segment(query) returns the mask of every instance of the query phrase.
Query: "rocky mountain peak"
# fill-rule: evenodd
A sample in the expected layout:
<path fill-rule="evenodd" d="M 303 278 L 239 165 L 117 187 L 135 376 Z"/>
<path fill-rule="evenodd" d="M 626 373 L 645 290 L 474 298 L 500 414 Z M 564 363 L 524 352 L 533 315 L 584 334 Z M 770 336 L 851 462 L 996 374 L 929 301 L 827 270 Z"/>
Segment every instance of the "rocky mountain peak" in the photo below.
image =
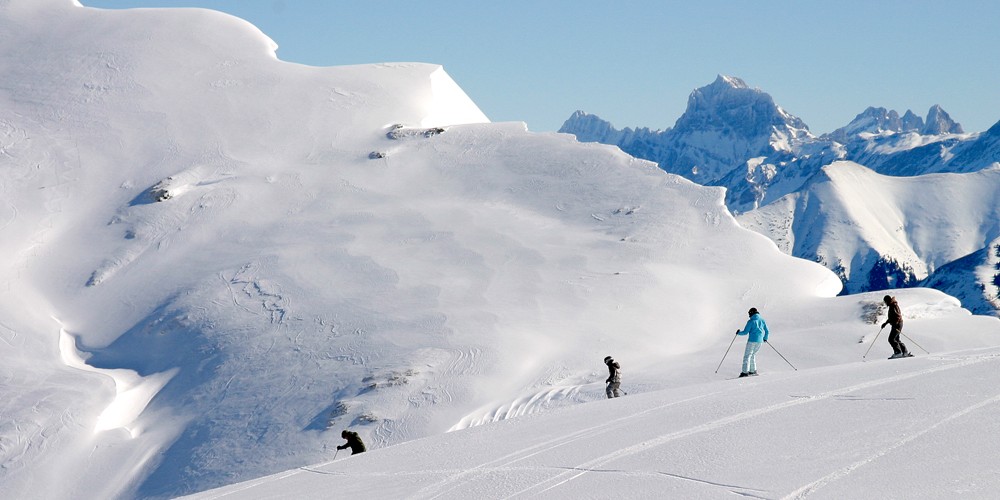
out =
<path fill-rule="evenodd" d="M 921 132 L 924 135 L 959 134 L 964 133 L 961 125 L 954 121 L 941 106 L 935 104 L 929 109 L 926 120 L 926 124 Z"/>
<path fill-rule="evenodd" d="M 761 137 L 769 137 L 775 129 L 783 131 L 794 130 L 797 137 L 802 132 L 808 133 L 808 126 L 800 119 L 786 112 L 776 104 L 769 94 L 757 88 L 751 88 L 741 78 L 719 75 L 713 83 L 695 90 L 690 94 L 686 111 L 677 121 L 674 130 L 681 133 L 712 130 L 734 135 L 746 139 Z"/>

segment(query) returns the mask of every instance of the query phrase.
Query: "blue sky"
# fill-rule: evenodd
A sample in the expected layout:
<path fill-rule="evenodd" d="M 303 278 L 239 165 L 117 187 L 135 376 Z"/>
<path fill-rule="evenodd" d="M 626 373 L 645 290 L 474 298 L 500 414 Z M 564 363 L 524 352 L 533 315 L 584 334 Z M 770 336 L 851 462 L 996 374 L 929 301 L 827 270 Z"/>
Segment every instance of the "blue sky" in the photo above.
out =
<path fill-rule="evenodd" d="M 844 125 L 870 105 L 925 115 L 932 105 L 939 104 L 970 133 L 985 130 L 1000 120 L 1000 27 L 1000 3 L 993 0 L 803 1 L 642 0 L 611 2 L 604 0 L 405 1 L 325 0 L 80 0 L 87 6 L 106 8 L 149 7 L 203 7 L 227 12 L 252 22 L 277 43 L 280 59 L 317 66 L 410 61 L 441 64 L 492 121 L 525 121 L 533 131 L 554 131 L 577 109 L 600 116 L 618 127 L 669 128 L 683 112 L 691 90 L 711 83 L 718 74 L 737 76 L 769 93 L 780 106 L 804 120 L 817 135 Z"/>

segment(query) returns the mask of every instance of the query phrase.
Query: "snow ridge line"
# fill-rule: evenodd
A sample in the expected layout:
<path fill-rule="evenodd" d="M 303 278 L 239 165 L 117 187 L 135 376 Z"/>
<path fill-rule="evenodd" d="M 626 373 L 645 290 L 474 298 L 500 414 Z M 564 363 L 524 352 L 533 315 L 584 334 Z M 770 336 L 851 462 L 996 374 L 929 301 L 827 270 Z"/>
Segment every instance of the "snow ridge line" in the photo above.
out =
<path fill-rule="evenodd" d="M 470 474 L 489 469 L 505 468 L 510 465 L 533 456 L 602 432 L 608 432 L 619 424 L 623 424 L 632 419 L 661 409 L 686 403 L 732 390 L 727 388 L 726 390 L 703 394 L 651 408 L 607 422 L 554 438 L 527 448 L 523 448 L 493 460 L 462 471 L 435 484 L 429 485 L 416 492 L 412 498 L 438 498 L 454 488 L 441 489 L 459 481 Z"/>
<path fill-rule="evenodd" d="M 571 472 L 560 474 L 505 497 L 509 498 L 530 493 L 534 496 L 540 496 L 541 494 L 567 483 L 585 474 L 587 469 L 595 468 L 617 459 L 688 436 L 716 429 L 740 421 L 807 403 L 814 402 L 856 391 L 943 371 L 963 367 L 993 359 L 993 357 L 984 357 L 964 360 L 949 364 L 861 383 L 851 386 L 831 390 L 809 398 L 799 398 L 789 401 L 739 413 L 697 426 L 677 431 L 624 448 L 575 466 L 582 471 L 560 480 Z M 544 488 L 537 491 L 531 491 L 539 488 Z"/>
<path fill-rule="evenodd" d="M 906 438 L 865 458 L 831 473 L 784 496 L 782 500 L 802 499 L 815 492 L 829 483 L 848 475 L 857 469 L 876 460 L 938 428 L 944 424 L 987 406 L 1000 402 L 1000 394 L 963 409 L 916 433 L 912 434 Z"/>

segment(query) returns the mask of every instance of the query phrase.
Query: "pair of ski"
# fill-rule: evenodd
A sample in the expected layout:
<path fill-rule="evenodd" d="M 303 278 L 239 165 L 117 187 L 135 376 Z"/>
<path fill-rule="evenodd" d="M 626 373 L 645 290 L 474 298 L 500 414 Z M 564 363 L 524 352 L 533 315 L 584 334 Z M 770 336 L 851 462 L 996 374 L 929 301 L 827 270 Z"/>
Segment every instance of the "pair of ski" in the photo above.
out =
<path fill-rule="evenodd" d="M 883 325 L 873 340 L 871 344 L 863 356 L 863 360 L 866 360 L 867 355 L 875 344 L 875 342 L 883 330 L 884 330 L 885 326 Z M 930 354 L 929 352 L 906 335 L 901 333 L 902 336 L 922 350 L 928 354 Z M 895 354 L 887 359 L 898 359 L 910 357 L 914 356 L 908 352 L 903 355 L 899 355 Z"/>

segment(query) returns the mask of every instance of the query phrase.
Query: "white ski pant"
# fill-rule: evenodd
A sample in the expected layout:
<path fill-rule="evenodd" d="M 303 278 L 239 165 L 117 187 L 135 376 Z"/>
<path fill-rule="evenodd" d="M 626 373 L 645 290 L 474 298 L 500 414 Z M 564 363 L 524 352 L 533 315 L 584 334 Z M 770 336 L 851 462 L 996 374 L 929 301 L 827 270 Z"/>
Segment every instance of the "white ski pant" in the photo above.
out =
<path fill-rule="evenodd" d="M 742 373 L 751 373 L 756 372 L 756 363 L 755 358 L 762 345 L 762 342 L 747 342 L 742 368 Z"/>

